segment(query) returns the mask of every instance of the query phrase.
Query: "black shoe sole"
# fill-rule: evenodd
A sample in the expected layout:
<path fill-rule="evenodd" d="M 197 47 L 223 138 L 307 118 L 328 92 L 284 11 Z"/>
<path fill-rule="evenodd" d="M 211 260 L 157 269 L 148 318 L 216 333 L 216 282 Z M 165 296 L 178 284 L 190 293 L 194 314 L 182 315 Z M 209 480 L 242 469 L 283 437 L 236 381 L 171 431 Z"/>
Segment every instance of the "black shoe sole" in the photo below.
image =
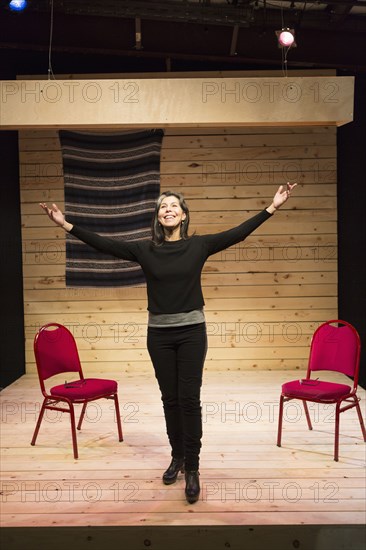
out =
<path fill-rule="evenodd" d="M 186 494 L 186 499 L 189 504 L 193 504 L 199 500 L 199 494 L 197 495 L 188 497 Z"/>
<path fill-rule="evenodd" d="M 180 470 L 174 478 L 170 479 L 164 479 L 164 477 L 163 476 L 162 480 L 165 485 L 169 485 L 175 483 L 177 480 L 177 476 L 178 478 L 179 473 L 183 474 L 185 473 L 184 469 L 182 470 Z"/>
<path fill-rule="evenodd" d="M 170 485 L 173 484 L 177 481 L 177 476 L 176 478 L 169 480 L 167 480 L 163 479 L 163 483 L 166 485 Z"/>

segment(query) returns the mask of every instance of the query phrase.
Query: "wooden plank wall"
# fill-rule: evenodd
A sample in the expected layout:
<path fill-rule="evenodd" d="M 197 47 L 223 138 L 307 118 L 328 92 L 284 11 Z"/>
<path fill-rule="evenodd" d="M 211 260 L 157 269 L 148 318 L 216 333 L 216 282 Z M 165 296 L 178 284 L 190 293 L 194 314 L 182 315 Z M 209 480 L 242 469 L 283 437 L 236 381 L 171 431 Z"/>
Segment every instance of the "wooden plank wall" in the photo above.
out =
<path fill-rule="evenodd" d="M 162 148 L 161 188 L 183 191 L 191 210 L 191 230 L 200 233 L 213 233 L 235 225 L 270 204 L 274 191 L 288 180 L 299 182 L 290 202 L 243 243 L 212 257 L 206 264 L 202 278 L 206 303 L 209 343 L 206 369 L 221 371 L 230 370 L 260 370 L 305 368 L 310 337 L 317 325 L 324 320 L 337 317 L 337 220 L 336 197 L 336 129 L 332 127 L 301 127 L 295 128 L 167 129 Z M 32 344 L 35 332 L 44 322 L 57 321 L 71 327 L 76 337 L 84 368 L 89 373 L 121 371 L 130 373 L 143 372 L 151 368 L 146 346 L 146 304 L 144 287 L 109 289 L 65 289 L 65 239 L 63 231 L 50 223 L 38 206 L 39 201 L 55 202 L 64 209 L 63 181 L 60 146 L 56 131 L 23 131 L 19 133 L 20 155 L 24 293 L 27 373 L 35 372 Z"/>

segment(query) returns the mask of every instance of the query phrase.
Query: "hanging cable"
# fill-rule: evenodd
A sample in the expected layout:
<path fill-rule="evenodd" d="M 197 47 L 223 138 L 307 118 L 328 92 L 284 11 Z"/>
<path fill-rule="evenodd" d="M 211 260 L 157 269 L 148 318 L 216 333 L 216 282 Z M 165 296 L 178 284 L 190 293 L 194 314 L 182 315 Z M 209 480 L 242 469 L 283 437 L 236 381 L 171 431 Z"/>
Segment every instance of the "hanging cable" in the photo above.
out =
<path fill-rule="evenodd" d="M 52 67 L 52 49 L 53 31 L 54 9 L 54 1 L 50 0 L 50 5 L 51 9 L 50 16 L 50 32 L 49 39 L 48 60 L 48 80 L 50 80 L 52 76 L 53 80 L 55 78 Z"/>

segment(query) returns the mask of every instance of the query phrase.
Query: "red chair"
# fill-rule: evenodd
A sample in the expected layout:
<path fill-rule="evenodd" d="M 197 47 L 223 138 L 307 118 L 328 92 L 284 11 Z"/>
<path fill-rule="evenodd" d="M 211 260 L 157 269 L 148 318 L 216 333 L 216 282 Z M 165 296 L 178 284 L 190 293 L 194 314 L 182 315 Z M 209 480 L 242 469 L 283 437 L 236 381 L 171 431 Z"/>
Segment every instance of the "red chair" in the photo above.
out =
<path fill-rule="evenodd" d="M 56 323 L 49 323 L 40 328 L 34 339 L 34 350 L 41 389 L 44 399 L 32 440 L 31 445 L 35 444 L 43 417 L 46 409 L 70 413 L 74 458 L 78 459 L 78 453 L 75 424 L 74 404 L 83 404 L 77 428 L 80 431 L 88 402 L 104 398 L 114 400 L 119 440 L 123 442 L 123 438 L 117 391 L 117 384 L 115 380 L 88 378 L 84 378 L 75 339 L 69 330 L 63 325 Z M 78 376 L 62 384 L 53 386 L 47 392 L 44 381 L 56 375 L 74 373 Z"/>
<path fill-rule="evenodd" d="M 283 411 L 283 403 L 297 398 L 303 402 L 309 430 L 312 428 L 307 401 L 325 404 L 335 404 L 335 431 L 334 460 L 338 462 L 339 450 L 339 427 L 340 413 L 352 408 L 356 408 L 364 440 L 366 442 L 366 432 L 359 403 L 360 398 L 356 395 L 358 382 L 361 344 L 358 333 L 352 325 L 342 320 L 330 320 L 318 327 L 313 336 L 310 349 L 310 353 L 306 378 L 302 380 L 295 380 L 283 384 L 280 400 L 278 429 L 277 446 L 281 446 Z M 312 378 L 312 374 L 318 371 L 331 371 L 341 373 L 353 379 L 353 385 L 324 381 Z M 351 382 L 347 378 L 345 382 Z"/>

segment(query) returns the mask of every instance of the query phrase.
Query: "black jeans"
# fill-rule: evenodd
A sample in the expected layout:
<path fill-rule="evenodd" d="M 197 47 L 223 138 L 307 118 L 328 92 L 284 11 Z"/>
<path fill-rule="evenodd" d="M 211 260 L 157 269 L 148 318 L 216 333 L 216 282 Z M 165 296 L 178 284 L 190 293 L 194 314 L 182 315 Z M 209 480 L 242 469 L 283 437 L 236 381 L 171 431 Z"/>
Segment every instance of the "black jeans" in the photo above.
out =
<path fill-rule="evenodd" d="M 171 455 L 176 458 L 185 457 L 185 470 L 198 470 L 202 433 L 202 418 L 200 398 L 200 390 L 202 383 L 203 367 L 207 349 L 206 323 L 199 324 L 165 328 L 148 327 L 147 347 L 155 370 L 155 375 L 158 381 L 162 397 L 167 433 L 172 450 Z"/>

